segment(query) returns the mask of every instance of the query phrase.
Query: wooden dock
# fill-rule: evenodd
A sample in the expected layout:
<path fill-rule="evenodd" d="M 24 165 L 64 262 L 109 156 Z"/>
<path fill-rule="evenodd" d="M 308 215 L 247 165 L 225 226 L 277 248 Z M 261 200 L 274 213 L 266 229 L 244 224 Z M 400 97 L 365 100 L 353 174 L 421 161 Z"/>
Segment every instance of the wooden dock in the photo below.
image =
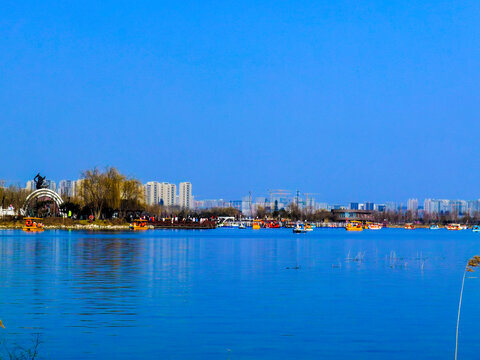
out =
<path fill-rule="evenodd" d="M 211 229 L 215 229 L 217 226 L 216 222 L 207 220 L 202 222 L 198 221 L 188 221 L 190 220 L 175 221 L 171 219 L 167 219 L 163 220 L 159 220 L 148 224 L 153 226 L 156 229 L 181 229 L 196 230 Z"/>

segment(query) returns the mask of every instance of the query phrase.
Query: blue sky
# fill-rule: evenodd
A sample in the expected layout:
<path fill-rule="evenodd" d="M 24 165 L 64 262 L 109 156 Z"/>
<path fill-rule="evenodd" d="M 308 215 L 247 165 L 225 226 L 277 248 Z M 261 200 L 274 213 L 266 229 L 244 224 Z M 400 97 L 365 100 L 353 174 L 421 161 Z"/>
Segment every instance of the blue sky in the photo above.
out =
<path fill-rule="evenodd" d="M 238 199 L 250 190 L 259 195 L 276 188 L 319 193 L 318 200 L 331 202 L 362 201 L 404 201 L 409 197 L 479 198 L 479 168 L 476 163 L 479 151 L 480 9 L 479 1 L 400 1 L 284 1 L 222 2 L 105 1 L 101 2 L 3 1 L 0 16 L 0 116 L 3 156 L 0 178 L 24 182 L 39 171 L 54 179 L 77 178 L 81 169 L 111 165 L 144 181 L 191 181 L 196 197 Z"/>

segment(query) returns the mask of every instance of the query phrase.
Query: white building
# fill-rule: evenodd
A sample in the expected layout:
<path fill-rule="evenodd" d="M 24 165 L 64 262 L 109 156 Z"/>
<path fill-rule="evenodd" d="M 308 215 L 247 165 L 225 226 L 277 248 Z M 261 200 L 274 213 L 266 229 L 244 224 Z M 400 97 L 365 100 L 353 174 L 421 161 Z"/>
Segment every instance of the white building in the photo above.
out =
<path fill-rule="evenodd" d="M 75 181 L 74 180 L 73 189 L 73 197 L 81 197 L 82 195 L 82 185 L 83 179 L 79 179 Z"/>
<path fill-rule="evenodd" d="M 165 182 L 164 182 L 160 184 L 159 201 L 160 204 L 166 206 L 172 206 L 176 205 L 176 185 Z"/>
<path fill-rule="evenodd" d="M 56 191 L 56 182 L 52 180 L 45 180 L 45 185 L 46 183 L 47 188 L 53 191 Z"/>
<path fill-rule="evenodd" d="M 148 182 L 144 185 L 144 193 L 145 201 L 147 205 L 154 205 L 158 204 L 166 206 L 172 206 L 176 205 L 176 185 L 165 182 L 159 183 L 161 182 L 152 181 Z"/>
<path fill-rule="evenodd" d="M 437 214 L 446 213 L 450 211 L 451 211 L 452 207 L 450 201 L 451 200 L 441 199 L 425 199 L 424 202 L 424 212 L 427 214 Z"/>
<path fill-rule="evenodd" d="M 411 211 L 413 213 L 417 213 L 418 211 L 418 199 L 415 199 L 411 198 L 413 199 L 408 199 L 407 204 L 407 211 Z"/>
<path fill-rule="evenodd" d="M 399 208 L 398 204 L 394 202 L 386 202 L 385 205 L 385 210 L 388 212 L 394 212 L 398 210 Z"/>
<path fill-rule="evenodd" d="M 56 185 L 55 181 L 46 179 L 45 181 L 44 179 L 44 184 L 43 186 L 51 190 L 56 191 Z M 31 191 L 37 190 L 36 189 L 36 185 L 34 181 L 33 180 L 29 180 L 26 184 L 26 190 Z"/>
<path fill-rule="evenodd" d="M 224 208 L 232 206 L 231 202 L 227 201 L 223 199 L 208 199 L 204 200 L 200 200 L 196 201 L 195 199 L 193 202 L 195 210 L 196 209 L 203 209 L 220 208 Z"/>
<path fill-rule="evenodd" d="M 33 180 L 30 180 L 26 182 L 26 189 L 27 191 L 31 191 L 35 190 L 35 184 Z"/>
<path fill-rule="evenodd" d="M 250 196 L 246 196 L 242 198 L 242 200 L 241 211 L 243 216 L 252 216 L 252 207 L 251 198 Z"/>
<path fill-rule="evenodd" d="M 181 182 L 179 185 L 179 203 L 180 207 L 185 208 L 193 208 L 192 183 L 188 182 Z"/>
<path fill-rule="evenodd" d="M 480 212 L 480 200 L 470 200 L 467 202 L 468 212 L 471 215 L 473 215 Z"/>
<path fill-rule="evenodd" d="M 148 206 L 149 205 L 159 204 L 160 200 L 159 193 L 160 195 L 160 182 L 151 181 L 147 182 L 144 186 L 144 196 L 145 202 Z"/>
<path fill-rule="evenodd" d="M 61 180 L 59 183 L 58 193 L 63 197 L 75 197 L 76 195 L 76 184 L 77 182 L 73 180 Z"/>

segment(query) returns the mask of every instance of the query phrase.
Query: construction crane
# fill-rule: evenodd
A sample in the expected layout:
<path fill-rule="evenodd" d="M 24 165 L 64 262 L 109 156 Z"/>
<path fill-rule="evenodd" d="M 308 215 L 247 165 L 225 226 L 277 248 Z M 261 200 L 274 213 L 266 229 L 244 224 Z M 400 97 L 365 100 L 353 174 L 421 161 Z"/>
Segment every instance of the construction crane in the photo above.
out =
<path fill-rule="evenodd" d="M 249 191 L 249 203 L 250 217 L 253 218 L 252 200 L 252 193 L 253 192 Z"/>
<path fill-rule="evenodd" d="M 274 195 L 280 197 L 278 198 L 286 197 L 291 194 L 291 191 L 283 189 L 271 189 L 269 190 L 270 196 L 270 201 L 271 207 L 273 207 L 274 199 L 273 201 Z"/>

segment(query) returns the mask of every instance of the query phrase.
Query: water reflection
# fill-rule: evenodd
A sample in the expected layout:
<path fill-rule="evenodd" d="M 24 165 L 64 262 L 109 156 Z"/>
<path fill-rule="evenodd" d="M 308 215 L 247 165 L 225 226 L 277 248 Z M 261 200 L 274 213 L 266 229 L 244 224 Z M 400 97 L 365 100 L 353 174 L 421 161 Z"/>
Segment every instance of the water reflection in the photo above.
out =
<path fill-rule="evenodd" d="M 456 322 L 457 287 L 466 259 L 476 252 L 478 240 L 472 233 L 422 232 L 400 232 L 390 231 L 352 235 L 341 231 L 321 230 L 299 236 L 287 231 L 276 230 L 260 232 L 226 230 L 195 232 L 181 231 L 149 231 L 142 233 L 102 233 L 47 231 L 41 234 L 27 234 L 17 231 L 0 232 L 0 311 L 9 337 L 30 339 L 31 333 L 40 332 L 48 358 L 58 359 L 79 358 L 226 358 L 227 348 L 232 359 L 254 358 L 289 359 L 295 356 L 303 359 L 332 358 L 380 359 L 386 356 L 399 359 L 421 352 L 423 347 L 430 349 L 429 358 L 442 358 L 449 350 L 449 339 Z M 465 308 L 469 319 L 480 319 L 479 311 L 471 304 L 480 290 L 472 286 L 466 290 Z M 463 352 L 472 355 L 479 350 L 470 334 L 476 321 L 466 321 Z"/>

